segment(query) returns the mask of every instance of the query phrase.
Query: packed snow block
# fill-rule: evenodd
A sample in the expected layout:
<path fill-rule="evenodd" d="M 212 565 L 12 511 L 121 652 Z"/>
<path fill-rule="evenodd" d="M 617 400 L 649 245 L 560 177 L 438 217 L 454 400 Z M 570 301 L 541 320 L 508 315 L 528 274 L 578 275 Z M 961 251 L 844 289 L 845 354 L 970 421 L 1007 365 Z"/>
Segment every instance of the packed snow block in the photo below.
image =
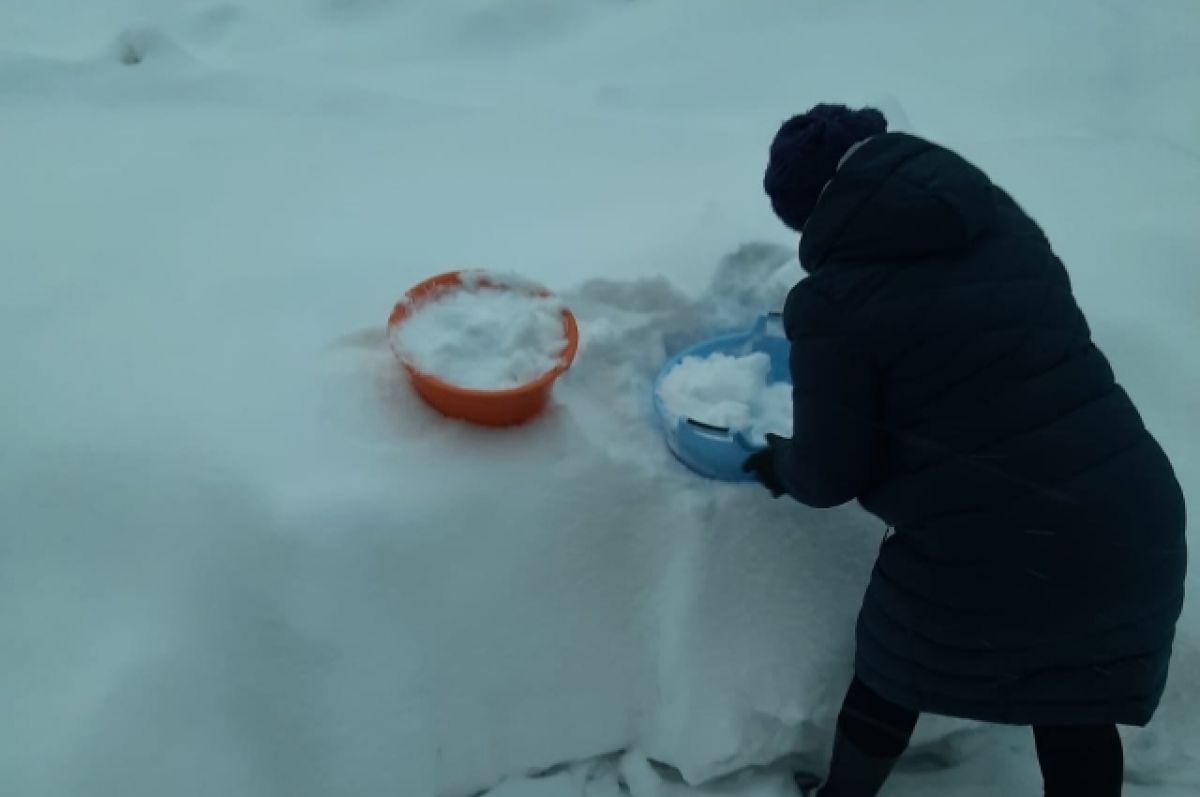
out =
<path fill-rule="evenodd" d="M 631 283 L 591 282 L 562 296 L 581 321 L 580 359 L 560 384 L 555 411 L 518 433 L 497 433 L 442 420 L 424 408 L 406 388 L 388 354 L 365 343 L 337 379 L 339 400 L 371 384 L 364 373 L 375 367 L 389 375 L 387 393 L 361 395 L 353 432 L 367 442 L 385 429 L 401 463 L 421 463 L 419 469 L 382 464 L 380 472 L 361 477 L 349 499 L 287 517 L 287 525 L 302 537 L 340 539 L 347 550 L 329 549 L 321 569 L 334 579 L 367 551 L 396 562 L 377 606 L 361 606 L 352 616 L 390 617 L 415 638 L 426 680 L 424 694 L 408 693 L 430 718 L 430 737 L 437 740 L 436 777 L 440 795 L 467 795 L 511 775 L 633 746 L 678 770 L 683 783 L 695 785 L 796 752 L 826 747 L 851 667 L 854 618 L 883 528 L 857 509 L 823 512 L 769 499 L 759 489 L 716 484 L 682 469 L 663 445 L 650 402 L 653 379 L 669 353 L 668 338 L 710 333 L 712 313 L 736 324 L 752 324 L 762 305 L 737 298 L 726 303 L 709 291 L 692 299 L 656 279 Z"/>
<path fill-rule="evenodd" d="M 664 632 L 658 651 L 659 707 L 643 747 L 653 758 L 676 765 L 689 783 L 701 783 L 748 765 L 763 764 L 795 751 L 824 747 L 851 672 L 854 621 L 877 535 L 870 521 L 850 513 L 822 513 L 754 495 L 737 495 L 734 487 L 728 495 L 697 499 L 690 529 L 674 536 L 675 561 L 664 577 L 672 592 L 662 606 Z"/>
<path fill-rule="evenodd" d="M 721 262 L 710 287 L 693 300 L 660 287 L 590 283 L 564 297 L 579 318 L 583 337 L 577 366 L 563 381 L 561 399 L 590 444 L 654 479 L 674 520 L 653 531 L 658 558 L 654 596 L 647 606 L 656 631 L 651 649 L 655 702 L 637 731 L 636 742 L 648 756 L 676 767 L 688 784 L 699 784 L 746 766 L 767 763 L 795 751 L 824 747 L 851 672 L 854 620 L 883 528 L 857 509 L 824 512 L 770 499 L 757 487 L 718 484 L 688 472 L 672 459 L 650 419 L 652 383 L 671 348 L 668 341 L 711 336 L 714 323 L 745 329 L 768 307 L 781 304 L 791 283 L 762 279 L 788 267 L 791 258 L 770 247 L 749 247 Z M 741 279 L 758 288 L 727 289 Z"/>
<path fill-rule="evenodd" d="M 575 368 L 562 378 L 554 411 L 519 432 L 497 433 L 439 419 L 409 392 L 387 349 L 371 339 L 341 353 L 324 394 L 337 401 L 323 411 L 358 442 L 353 490 L 345 497 L 332 487 L 315 506 L 289 512 L 283 521 L 296 537 L 329 541 L 311 577 L 311 605 L 297 614 L 304 619 L 353 572 L 363 576 L 351 595 L 372 590 L 378 597 L 349 606 L 350 627 L 316 626 L 305 635 L 349 645 L 387 617 L 412 636 L 425 685 L 377 683 L 405 695 L 429 717 L 439 795 L 467 795 L 511 775 L 633 746 L 677 769 L 684 783 L 695 785 L 793 752 L 824 746 L 850 673 L 854 617 L 882 529 L 859 511 L 819 512 L 769 498 L 756 488 L 719 485 L 693 475 L 674 462 L 653 421 L 651 383 L 668 354 L 667 338 L 709 332 L 710 309 L 739 325 L 753 323 L 761 304 L 724 305 L 707 290 L 694 299 L 653 278 L 635 283 L 592 282 L 562 296 L 580 320 L 581 348 Z M 359 570 L 364 557 L 391 563 L 386 581 Z M 387 375 L 376 394 L 369 373 Z"/>

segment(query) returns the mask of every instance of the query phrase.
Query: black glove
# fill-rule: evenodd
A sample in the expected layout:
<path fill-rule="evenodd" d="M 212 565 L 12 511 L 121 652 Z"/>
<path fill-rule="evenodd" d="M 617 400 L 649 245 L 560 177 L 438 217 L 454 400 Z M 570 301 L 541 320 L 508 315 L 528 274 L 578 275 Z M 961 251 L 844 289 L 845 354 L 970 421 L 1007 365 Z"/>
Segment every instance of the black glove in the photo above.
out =
<path fill-rule="evenodd" d="M 754 476 L 761 484 L 771 492 L 773 498 L 779 498 L 787 493 L 777 473 L 776 462 L 776 446 L 785 439 L 769 433 L 766 437 L 768 447 L 753 454 L 743 463 L 743 471 Z"/>

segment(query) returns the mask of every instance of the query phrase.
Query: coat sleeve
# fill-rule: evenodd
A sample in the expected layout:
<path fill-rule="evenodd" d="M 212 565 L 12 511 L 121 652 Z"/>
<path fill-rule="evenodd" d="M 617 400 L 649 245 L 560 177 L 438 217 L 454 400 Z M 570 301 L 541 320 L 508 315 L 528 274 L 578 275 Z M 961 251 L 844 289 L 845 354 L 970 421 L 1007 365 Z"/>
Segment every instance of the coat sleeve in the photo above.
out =
<path fill-rule="evenodd" d="M 789 311 L 804 314 L 791 325 L 790 369 L 793 382 L 794 437 L 780 442 L 774 447 L 776 471 L 787 492 L 798 501 L 820 509 L 838 506 L 859 497 L 867 486 L 875 454 L 877 435 L 877 375 L 868 355 L 852 342 L 832 317 L 832 309 L 810 296 Z"/>

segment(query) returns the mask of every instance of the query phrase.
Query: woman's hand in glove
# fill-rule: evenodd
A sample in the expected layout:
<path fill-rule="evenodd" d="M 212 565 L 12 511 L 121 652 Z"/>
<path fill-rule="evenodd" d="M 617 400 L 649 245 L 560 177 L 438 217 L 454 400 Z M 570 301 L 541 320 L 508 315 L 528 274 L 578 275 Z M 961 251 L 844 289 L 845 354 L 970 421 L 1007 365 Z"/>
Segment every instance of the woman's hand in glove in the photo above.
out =
<path fill-rule="evenodd" d="M 773 498 L 779 498 L 787 493 L 779 477 L 776 464 L 776 446 L 785 439 L 773 434 L 766 435 L 767 447 L 750 455 L 743 465 L 743 471 L 748 474 L 752 474 L 761 484 L 771 492 Z"/>

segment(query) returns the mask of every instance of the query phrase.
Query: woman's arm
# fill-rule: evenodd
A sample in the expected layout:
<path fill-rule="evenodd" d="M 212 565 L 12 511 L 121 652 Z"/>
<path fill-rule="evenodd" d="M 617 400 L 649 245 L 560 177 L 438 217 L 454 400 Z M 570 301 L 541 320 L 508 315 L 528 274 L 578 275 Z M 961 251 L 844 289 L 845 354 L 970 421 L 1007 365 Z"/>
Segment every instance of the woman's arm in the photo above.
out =
<path fill-rule="evenodd" d="M 823 508 L 841 505 L 858 497 L 868 485 L 877 439 L 877 374 L 868 356 L 833 324 L 821 324 L 822 320 L 831 320 L 832 307 L 814 308 L 811 297 L 789 333 L 791 340 L 790 367 L 793 383 L 794 436 L 789 440 L 777 440 L 772 447 L 779 481 L 789 494 L 806 505 Z"/>

